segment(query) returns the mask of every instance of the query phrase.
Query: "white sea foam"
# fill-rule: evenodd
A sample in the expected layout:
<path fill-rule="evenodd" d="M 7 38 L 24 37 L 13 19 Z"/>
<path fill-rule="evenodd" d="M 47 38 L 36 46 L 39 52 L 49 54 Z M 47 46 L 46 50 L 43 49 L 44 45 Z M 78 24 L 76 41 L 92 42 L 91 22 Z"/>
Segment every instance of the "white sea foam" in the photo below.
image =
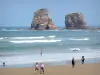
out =
<path fill-rule="evenodd" d="M 21 29 L 17 30 L 19 29 L 9 29 L 11 30 L 5 29 L 1 29 L 1 31 L 28 31 L 30 30 L 25 30 Z"/>
<path fill-rule="evenodd" d="M 47 36 L 50 38 L 55 38 L 57 36 Z"/>
<path fill-rule="evenodd" d="M 44 43 L 47 42 L 45 43 L 49 42 L 47 43 L 54 42 L 60 42 L 62 40 L 19 40 L 21 41 L 14 40 L 16 41 L 11 41 L 9 42 L 16 43 L 42 43 L 40 42 Z"/>
<path fill-rule="evenodd" d="M 0 37 L 0 40 L 7 39 L 9 37 Z"/>
<path fill-rule="evenodd" d="M 5 39 L 2 37 L 0 37 L 0 40 Z"/>
<path fill-rule="evenodd" d="M 30 55 L 26 55 L 12 56 L 8 57 L 7 55 L 7 57 L 3 56 L 5 57 L 0 57 L 0 62 L 1 60 L 0 65 L 2 65 L 2 62 L 5 61 L 6 63 L 6 65 L 19 64 L 26 64 L 30 63 L 43 62 L 52 62 L 57 61 L 70 60 L 74 57 L 76 61 L 76 59 L 81 59 L 82 56 L 85 56 L 85 59 L 90 58 L 98 58 L 99 57 L 100 59 L 100 52 L 93 52 L 89 53 L 55 53 L 43 54 L 42 58 L 39 54 Z"/>
<path fill-rule="evenodd" d="M 70 38 L 67 40 L 76 40 L 77 41 L 86 40 L 86 41 L 90 39 L 88 38 Z"/>
<path fill-rule="evenodd" d="M 26 40 L 24 39 L 28 40 L 29 38 L 29 40 L 34 39 L 40 39 L 51 38 L 55 38 L 57 36 L 52 35 L 54 36 L 50 36 L 44 37 L 46 36 L 41 36 L 29 37 L 0 37 L 0 40 L 5 39 L 13 39 L 11 40 L 15 39 L 18 40 L 16 39 L 21 40 Z"/>
<path fill-rule="evenodd" d="M 57 29 L 53 30 L 45 30 L 48 31 L 61 31 Z"/>
<path fill-rule="evenodd" d="M 11 39 L 44 39 L 46 37 L 42 36 L 38 36 L 40 37 L 11 37 Z"/>
<path fill-rule="evenodd" d="M 82 30 L 69 30 L 72 31 L 84 31 Z"/>
<path fill-rule="evenodd" d="M 17 30 L 13 30 L 1 29 L 1 31 L 19 31 Z"/>

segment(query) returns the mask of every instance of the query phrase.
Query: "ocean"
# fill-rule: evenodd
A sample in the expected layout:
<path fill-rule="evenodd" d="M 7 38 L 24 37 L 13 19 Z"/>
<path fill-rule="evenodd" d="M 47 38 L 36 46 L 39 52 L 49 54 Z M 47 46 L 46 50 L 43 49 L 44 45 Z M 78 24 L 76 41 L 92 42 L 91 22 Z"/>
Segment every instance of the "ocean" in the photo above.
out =
<path fill-rule="evenodd" d="M 51 63 L 52 62 L 69 61 L 70 61 L 74 56 L 75 60 L 80 60 L 82 56 L 85 56 L 85 59 L 95 59 L 100 58 L 100 31 L 98 30 L 19 30 L 11 28 L 10 29 L 4 28 L 6 29 L 2 28 L 0 30 L 0 64 L 2 67 L 2 62 L 5 62 L 7 66 L 22 65 L 29 64 L 33 64 L 37 62 Z M 40 55 L 42 49 L 42 56 Z M 76 49 L 78 51 L 72 51 Z"/>

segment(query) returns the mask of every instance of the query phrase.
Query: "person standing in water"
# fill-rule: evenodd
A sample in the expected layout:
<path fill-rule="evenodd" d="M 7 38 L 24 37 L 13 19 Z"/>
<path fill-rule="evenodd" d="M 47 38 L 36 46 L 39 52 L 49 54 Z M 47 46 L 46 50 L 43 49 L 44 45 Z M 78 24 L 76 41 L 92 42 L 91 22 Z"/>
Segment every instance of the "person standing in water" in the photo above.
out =
<path fill-rule="evenodd" d="M 73 69 L 75 65 L 75 61 L 73 57 L 72 59 L 72 65 Z"/>
<path fill-rule="evenodd" d="M 3 62 L 3 67 L 5 67 L 5 62 Z"/>
<path fill-rule="evenodd" d="M 42 56 L 42 48 L 40 51 L 40 55 Z"/>
<path fill-rule="evenodd" d="M 84 61 L 85 59 L 83 55 L 81 59 L 82 63 L 83 65 L 84 63 Z"/>

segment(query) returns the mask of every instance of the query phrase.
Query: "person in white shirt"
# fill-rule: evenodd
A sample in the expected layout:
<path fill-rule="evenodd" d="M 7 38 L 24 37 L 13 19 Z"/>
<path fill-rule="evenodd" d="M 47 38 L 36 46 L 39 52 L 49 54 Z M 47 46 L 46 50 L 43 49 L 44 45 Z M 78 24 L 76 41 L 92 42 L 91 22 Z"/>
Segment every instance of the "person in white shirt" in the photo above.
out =
<path fill-rule="evenodd" d="M 40 51 L 40 55 L 42 56 L 42 48 Z"/>
<path fill-rule="evenodd" d="M 44 75 L 44 64 L 42 62 L 40 65 L 40 74 L 43 73 Z"/>
<path fill-rule="evenodd" d="M 39 64 L 37 62 L 35 65 L 35 71 L 39 72 Z"/>

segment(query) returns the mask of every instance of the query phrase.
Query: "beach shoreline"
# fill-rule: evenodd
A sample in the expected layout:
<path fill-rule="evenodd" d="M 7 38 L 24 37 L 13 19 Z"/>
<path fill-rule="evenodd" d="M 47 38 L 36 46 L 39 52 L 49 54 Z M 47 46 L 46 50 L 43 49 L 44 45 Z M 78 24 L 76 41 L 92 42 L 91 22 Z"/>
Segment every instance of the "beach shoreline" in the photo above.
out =
<path fill-rule="evenodd" d="M 48 61 L 50 62 L 45 62 L 45 61 L 41 63 L 45 63 L 44 64 L 49 66 L 53 66 L 66 65 L 71 65 L 71 60 L 64 60 L 60 61 L 50 61 L 52 62 Z M 34 66 L 36 62 L 32 63 L 31 61 L 31 63 L 23 64 L 13 64 L 9 65 L 5 63 L 5 68 L 25 68 Z M 100 58 L 89 58 L 84 60 L 86 61 L 83 63 L 88 64 L 100 63 Z M 81 59 L 82 58 L 78 59 L 75 59 L 76 65 L 78 65 L 82 64 Z M 3 63 L 0 63 L 0 68 L 3 68 Z M 40 63 L 42 62 L 37 62 Z"/>
<path fill-rule="evenodd" d="M 100 71 L 100 63 L 91 63 L 87 64 L 85 64 L 81 65 L 83 64 L 76 65 L 73 69 L 71 65 L 54 65 L 56 66 L 45 65 L 45 75 L 99 75 L 100 73 L 99 69 Z M 0 68 L 0 75 L 41 75 L 38 73 L 36 74 L 35 70 L 34 72 L 34 67 L 32 66 L 33 67 L 21 68 Z"/>

